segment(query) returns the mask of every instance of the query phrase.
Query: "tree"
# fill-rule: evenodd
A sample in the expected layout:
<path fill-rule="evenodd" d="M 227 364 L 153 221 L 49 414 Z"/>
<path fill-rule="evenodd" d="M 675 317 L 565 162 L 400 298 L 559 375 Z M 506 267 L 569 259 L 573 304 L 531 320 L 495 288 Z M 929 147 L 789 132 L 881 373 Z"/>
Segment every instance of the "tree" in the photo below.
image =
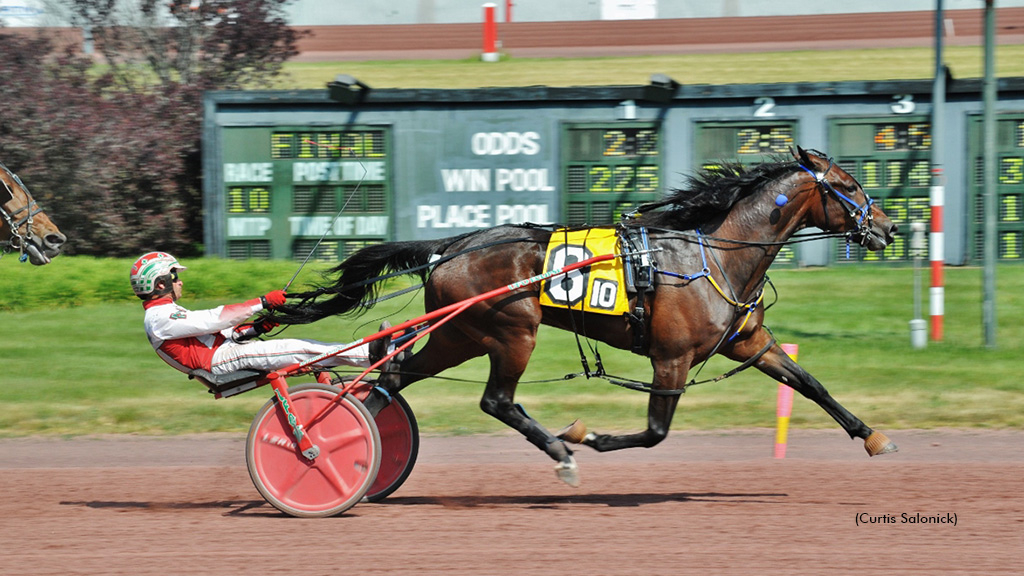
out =
<path fill-rule="evenodd" d="M 0 74 L 7 79 L 0 86 L 0 158 L 19 174 L 69 237 L 69 253 L 126 257 L 155 247 L 187 254 L 194 252 L 202 238 L 200 153 L 203 89 L 238 89 L 267 82 L 278 74 L 284 62 L 294 54 L 298 33 L 287 26 L 282 15 L 287 0 L 225 0 L 160 3 L 153 0 L 140 0 L 136 3 L 113 0 L 62 0 L 71 21 L 91 33 L 100 63 L 70 49 L 59 51 L 47 37 L 9 34 L 0 27 Z"/>
<path fill-rule="evenodd" d="M 300 33 L 287 26 L 282 9 L 292 0 L 138 0 L 137 4 L 119 0 L 63 0 L 70 5 L 70 19 L 77 25 L 90 31 L 98 51 L 112 70 L 112 75 L 122 86 L 133 87 L 141 80 L 148 83 L 154 74 L 161 86 L 180 84 L 205 89 L 214 88 L 223 89 L 242 88 L 275 76 L 287 59 L 297 54 L 295 46 Z"/>

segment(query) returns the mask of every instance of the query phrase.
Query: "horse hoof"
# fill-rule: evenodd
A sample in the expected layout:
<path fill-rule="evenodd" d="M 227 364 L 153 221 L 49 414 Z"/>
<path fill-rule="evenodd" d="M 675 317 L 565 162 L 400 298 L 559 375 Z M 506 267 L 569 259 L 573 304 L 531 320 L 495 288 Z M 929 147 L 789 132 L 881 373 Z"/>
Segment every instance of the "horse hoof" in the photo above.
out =
<path fill-rule="evenodd" d="M 572 456 L 568 456 L 567 460 L 561 461 L 555 466 L 555 471 L 558 478 L 570 486 L 575 488 L 580 486 L 581 482 L 579 476 L 579 472 L 577 464 Z"/>
<path fill-rule="evenodd" d="M 561 430 L 556 435 L 556 437 L 564 441 L 577 444 L 581 443 L 584 439 L 586 435 L 586 426 L 578 419 Z"/>
<path fill-rule="evenodd" d="M 875 431 L 870 434 L 864 441 L 865 448 L 869 456 L 873 456 L 883 454 L 893 453 L 898 451 L 897 446 L 893 443 L 882 433 Z"/>

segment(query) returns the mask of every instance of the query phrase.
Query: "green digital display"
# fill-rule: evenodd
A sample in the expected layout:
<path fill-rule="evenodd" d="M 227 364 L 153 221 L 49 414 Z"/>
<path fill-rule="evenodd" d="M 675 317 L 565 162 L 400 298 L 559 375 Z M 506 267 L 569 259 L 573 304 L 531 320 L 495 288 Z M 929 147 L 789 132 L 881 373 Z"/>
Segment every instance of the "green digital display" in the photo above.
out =
<path fill-rule="evenodd" d="M 390 185 L 391 161 L 388 142 L 390 135 L 388 128 L 354 126 L 292 129 L 287 126 L 266 127 L 224 127 L 223 132 L 223 212 L 227 257 L 236 259 L 267 258 L 304 260 L 308 257 L 318 261 L 331 262 L 342 259 L 360 247 L 390 239 Z"/>
<path fill-rule="evenodd" d="M 249 187 L 233 186 L 228 189 L 227 209 L 228 213 L 266 213 L 270 211 L 270 202 L 271 194 L 269 188 L 261 186 Z"/>
<path fill-rule="evenodd" d="M 705 169 L 712 168 L 722 162 L 736 162 L 749 165 L 770 161 L 783 156 L 788 156 L 796 144 L 794 137 L 796 124 L 792 122 L 699 122 L 696 127 L 696 136 L 694 147 L 697 157 L 697 165 Z"/>
<path fill-rule="evenodd" d="M 715 122 L 696 122 L 693 146 L 695 153 L 694 164 L 704 170 L 712 170 L 726 163 L 736 163 L 749 166 L 791 157 L 790 150 L 796 147 L 795 135 L 797 130 L 797 123 L 788 121 L 758 121 Z M 797 264 L 798 256 L 793 246 L 783 246 L 777 255 L 773 265 L 789 266 Z"/>
<path fill-rule="evenodd" d="M 787 153 L 794 144 L 792 127 L 787 125 L 780 126 L 764 126 L 741 128 L 736 131 L 736 140 L 735 155 L 740 156 L 750 154 L 760 154 L 771 153 L 776 154 Z"/>
<path fill-rule="evenodd" d="M 1024 222 L 1022 218 L 1022 201 L 1024 197 L 1024 113 L 1010 113 L 1000 116 L 996 123 L 996 149 L 997 161 L 995 197 L 996 207 L 995 229 L 996 235 L 994 241 L 997 258 L 1004 261 L 1021 261 L 1024 236 Z M 983 260 L 986 241 L 984 232 L 985 214 L 985 163 L 983 155 L 983 131 L 980 117 L 974 117 L 969 125 L 968 144 L 972 170 L 969 192 L 970 197 L 969 238 L 971 244 L 969 255 L 976 263 Z"/>
<path fill-rule="evenodd" d="M 912 151 L 930 151 L 931 145 L 930 124 L 923 122 L 904 122 L 902 123 L 884 123 L 874 124 L 874 136 L 875 150 L 881 152 Z"/>
<path fill-rule="evenodd" d="M 610 224 L 618 220 L 622 214 L 645 202 L 656 200 L 661 192 L 661 151 L 660 132 L 657 126 L 649 124 L 609 125 L 568 125 L 564 131 L 563 164 L 566 221 L 570 226 Z"/>
<path fill-rule="evenodd" d="M 270 150 L 270 157 L 274 159 L 320 159 L 343 158 L 385 158 L 384 133 L 380 130 L 371 130 L 367 131 L 341 131 L 275 132 L 271 135 Z"/>
<path fill-rule="evenodd" d="M 838 165 L 856 179 L 877 204 L 901 230 L 909 230 L 912 222 L 930 222 L 931 150 L 931 136 L 930 125 L 924 117 L 901 118 L 897 122 L 891 117 L 836 118 L 829 122 L 828 151 L 835 159 Z M 914 255 L 909 251 L 909 236 L 899 234 L 886 249 L 880 252 L 873 252 L 857 245 L 849 245 L 844 241 L 836 241 L 832 259 L 837 263 L 876 262 L 910 262 Z"/>

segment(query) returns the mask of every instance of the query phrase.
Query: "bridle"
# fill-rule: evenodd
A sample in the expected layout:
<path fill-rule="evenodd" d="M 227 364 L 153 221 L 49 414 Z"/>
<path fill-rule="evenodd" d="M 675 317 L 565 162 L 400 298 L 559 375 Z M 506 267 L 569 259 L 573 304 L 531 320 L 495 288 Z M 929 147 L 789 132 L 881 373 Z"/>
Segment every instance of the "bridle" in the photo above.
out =
<path fill-rule="evenodd" d="M 9 212 L 6 205 L 14 200 L 15 196 L 14 191 L 6 179 L 0 178 L 7 194 L 11 196 L 11 200 L 0 203 L 0 215 L 11 231 L 10 240 L 0 241 L 0 254 L 5 254 L 15 249 L 20 252 L 22 261 L 27 258 L 26 247 L 32 235 L 33 216 L 43 211 L 38 205 L 20 178 L 6 167 L 2 162 L 0 168 L 10 175 L 13 182 L 19 186 L 27 199 L 26 205 Z M 24 234 L 19 231 L 23 226 L 25 230 Z"/>
<path fill-rule="evenodd" d="M 823 172 L 818 173 L 797 162 L 798 166 L 812 176 L 816 183 L 825 194 L 833 193 L 846 210 L 848 217 L 856 223 L 856 229 L 845 234 L 848 239 L 859 235 L 861 246 L 866 246 L 873 221 L 871 210 L 874 200 L 863 190 L 865 201 L 861 204 L 839 191 L 826 179 L 834 164 L 833 158 L 829 157 L 827 169 Z"/>

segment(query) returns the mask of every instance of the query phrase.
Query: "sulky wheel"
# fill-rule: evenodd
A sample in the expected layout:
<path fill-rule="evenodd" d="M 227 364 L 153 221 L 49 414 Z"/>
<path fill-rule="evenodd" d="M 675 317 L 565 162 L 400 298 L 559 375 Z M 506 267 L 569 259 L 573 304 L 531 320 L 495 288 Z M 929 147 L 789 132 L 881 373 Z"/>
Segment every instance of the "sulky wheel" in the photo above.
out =
<path fill-rule="evenodd" d="M 362 403 L 350 396 L 338 397 L 339 389 L 322 384 L 304 384 L 289 388 L 293 412 L 305 425 L 305 431 L 320 452 L 313 461 L 302 456 L 283 410 L 279 409 L 276 397 L 265 404 L 257 414 L 251 426 L 246 443 L 246 461 L 253 483 L 266 500 L 281 512 L 298 517 L 324 517 L 343 513 L 361 500 L 375 480 L 381 461 L 381 440 L 376 424 Z M 320 419 L 309 421 L 325 407 L 329 407 Z"/>
<path fill-rule="evenodd" d="M 413 469 L 417 458 L 419 446 L 418 426 L 411 408 L 401 395 L 393 394 L 391 403 L 379 412 L 375 419 L 381 439 L 382 455 L 381 465 L 375 481 L 366 494 L 365 499 L 370 502 L 379 502 L 391 494 L 403 484 Z"/>

